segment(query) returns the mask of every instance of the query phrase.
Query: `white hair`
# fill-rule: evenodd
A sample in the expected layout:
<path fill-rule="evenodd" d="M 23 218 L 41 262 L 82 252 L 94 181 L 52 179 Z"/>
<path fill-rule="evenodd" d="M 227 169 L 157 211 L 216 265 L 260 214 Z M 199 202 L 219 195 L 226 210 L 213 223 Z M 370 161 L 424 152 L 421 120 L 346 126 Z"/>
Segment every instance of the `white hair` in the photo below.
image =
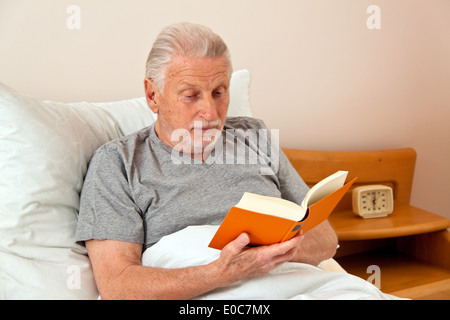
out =
<path fill-rule="evenodd" d="M 151 79 L 162 93 L 164 89 L 166 68 L 171 61 L 172 57 L 177 55 L 181 56 L 196 57 L 225 57 L 228 65 L 228 71 L 230 78 L 232 73 L 232 67 L 230 55 L 227 46 L 220 36 L 215 33 L 209 28 L 202 25 L 185 22 L 171 25 L 163 29 L 156 39 L 150 52 L 146 64 L 146 77 Z"/>

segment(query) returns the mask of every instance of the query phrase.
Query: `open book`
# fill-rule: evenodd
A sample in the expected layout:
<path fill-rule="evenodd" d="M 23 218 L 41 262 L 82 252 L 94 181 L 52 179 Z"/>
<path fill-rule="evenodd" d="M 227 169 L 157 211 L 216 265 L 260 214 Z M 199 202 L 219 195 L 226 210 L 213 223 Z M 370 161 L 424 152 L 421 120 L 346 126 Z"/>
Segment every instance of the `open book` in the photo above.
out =
<path fill-rule="evenodd" d="M 284 199 L 259 195 L 251 193 L 245 193 L 239 202 L 231 208 L 208 246 L 220 250 L 227 244 L 238 237 L 243 232 L 247 232 L 250 237 L 250 245 L 265 245 L 282 242 L 291 239 L 301 230 L 305 233 L 327 219 L 329 215 L 357 178 L 344 185 L 348 171 L 338 171 L 317 183 L 308 192 L 300 205 Z"/>

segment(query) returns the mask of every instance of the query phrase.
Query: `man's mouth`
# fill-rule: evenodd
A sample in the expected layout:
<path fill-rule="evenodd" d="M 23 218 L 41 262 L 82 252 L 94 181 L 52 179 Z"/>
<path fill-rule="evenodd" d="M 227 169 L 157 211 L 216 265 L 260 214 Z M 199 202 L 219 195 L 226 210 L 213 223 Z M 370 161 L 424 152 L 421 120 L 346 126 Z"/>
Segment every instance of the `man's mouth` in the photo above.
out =
<path fill-rule="evenodd" d="M 196 131 L 200 131 L 205 132 L 205 131 L 215 129 L 220 130 L 221 125 L 221 121 L 219 120 L 215 120 L 213 121 L 204 122 L 200 121 L 194 121 L 194 122 L 193 126 L 192 124 L 189 130 L 192 131 L 192 130 Z"/>
<path fill-rule="evenodd" d="M 193 135 L 194 144 L 200 143 L 203 144 L 208 144 L 216 140 L 217 136 L 221 134 L 221 123 L 219 119 L 214 121 L 205 122 L 199 121 L 195 121 L 191 127 L 191 131 Z"/>

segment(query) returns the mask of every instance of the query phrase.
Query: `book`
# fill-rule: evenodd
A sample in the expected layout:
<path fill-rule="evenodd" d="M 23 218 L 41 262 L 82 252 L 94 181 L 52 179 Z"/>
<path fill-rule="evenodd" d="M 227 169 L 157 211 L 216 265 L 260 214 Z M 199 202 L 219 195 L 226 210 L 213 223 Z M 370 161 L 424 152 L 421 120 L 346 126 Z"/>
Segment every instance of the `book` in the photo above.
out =
<path fill-rule="evenodd" d="M 345 183 L 349 171 L 339 171 L 321 180 L 308 191 L 300 205 L 285 199 L 265 196 L 247 192 L 242 197 L 240 201 L 230 209 L 210 242 L 209 247 L 221 250 L 227 244 L 238 237 L 243 232 L 247 232 L 250 238 L 250 246 L 274 244 L 291 239 L 301 230 L 305 233 L 327 219 L 330 214 L 357 178 Z"/>

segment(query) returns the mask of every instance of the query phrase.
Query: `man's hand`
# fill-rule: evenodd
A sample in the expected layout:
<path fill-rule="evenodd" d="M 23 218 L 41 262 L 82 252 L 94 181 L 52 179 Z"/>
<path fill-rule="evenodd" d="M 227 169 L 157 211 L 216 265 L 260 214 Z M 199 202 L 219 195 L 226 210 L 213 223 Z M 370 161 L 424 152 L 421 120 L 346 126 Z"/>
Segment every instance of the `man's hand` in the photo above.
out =
<path fill-rule="evenodd" d="M 243 233 L 233 241 L 223 248 L 219 259 L 212 263 L 217 267 L 225 286 L 245 278 L 266 274 L 278 266 L 293 259 L 300 246 L 303 236 L 298 236 L 288 241 L 267 246 L 247 247 L 249 242 L 249 238 L 247 234 Z"/>

